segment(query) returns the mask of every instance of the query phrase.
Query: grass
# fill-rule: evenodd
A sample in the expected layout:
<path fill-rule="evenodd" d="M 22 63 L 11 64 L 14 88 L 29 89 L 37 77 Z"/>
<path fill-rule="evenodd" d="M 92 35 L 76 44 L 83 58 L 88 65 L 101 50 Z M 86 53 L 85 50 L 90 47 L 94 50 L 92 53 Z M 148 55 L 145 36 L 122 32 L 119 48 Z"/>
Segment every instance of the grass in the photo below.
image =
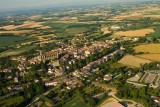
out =
<path fill-rule="evenodd" d="M 160 25 L 154 28 L 155 29 L 153 30 L 156 31 L 148 36 L 156 37 L 160 37 Z"/>
<path fill-rule="evenodd" d="M 134 49 L 138 54 L 138 52 L 151 53 L 160 53 L 160 44 L 144 44 L 146 45 L 141 45 L 134 47 Z"/>
<path fill-rule="evenodd" d="M 127 55 L 123 57 L 119 62 L 120 63 L 130 67 L 140 67 L 141 65 L 142 63 L 142 65 L 146 63 L 148 63 L 152 62 L 146 59 L 140 58 L 135 56 L 129 55 Z"/>
<path fill-rule="evenodd" d="M 112 69 L 113 68 L 119 68 L 124 67 L 124 65 L 120 63 L 116 62 L 110 65 Z"/>
<path fill-rule="evenodd" d="M 17 55 L 21 54 L 25 52 L 27 52 L 37 47 L 35 46 L 37 45 L 34 45 L 30 46 L 26 46 L 19 48 L 14 49 L 10 49 L 4 52 L 0 53 L 0 58 L 4 57 Z"/>
<path fill-rule="evenodd" d="M 34 40 L 34 38 L 29 38 L 25 36 L 14 36 L 10 35 L 12 36 L 0 36 L 0 47 L 8 46 L 15 45 L 21 43 L 28 42 Z"/>
<path fill-rule="evenodd" d="M 0 101 L 0 107 L 10 107 L 17 106 L 24 101 L 24 98 L 21 96 L 17 96 L 19 97 L 16 97 L 4 100 Z"/>
<path fill-rule="evenodd" d="M 86 107 L 85 103 L 83 101 L 82 97 L 78 96 L 77 96 L 74 98 L 66 104 L 62 107 Z"/>

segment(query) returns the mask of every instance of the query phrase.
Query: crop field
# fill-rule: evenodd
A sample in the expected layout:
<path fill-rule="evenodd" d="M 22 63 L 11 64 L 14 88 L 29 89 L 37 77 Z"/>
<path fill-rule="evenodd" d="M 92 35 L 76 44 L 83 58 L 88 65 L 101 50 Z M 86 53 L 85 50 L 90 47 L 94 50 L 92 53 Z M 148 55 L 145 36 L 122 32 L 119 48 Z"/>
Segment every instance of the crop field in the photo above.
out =
<path fill-rule="evenodd" d="M 66 29 L 66 33 L 71 34 L 77 34 L 87 32 L 89 29 L 86 27 L 80 27 L 78 28 L 68 28 Z"/>
<path fill-rule="evenodd" d="M 138 52 L 151 53 L 160 53 L 160 44 L 144 44 L 146 45 L 141 45 L 134 47 L 134 49 L 138 54 Z"/>
<path fill-rule="evenodd" d="M 22 53 L 27 52 L 37 47 L 34 45 L 32 46 L 25 46 L 20 48 L 7 50 L 7 51 L 0 53 L 0 58 L 10 56 L 17 55 Z"/>
<path fill-rule="evenodd" d="M 119 62 L 120 63 L 130 67 L 140 67 L 141 63 L 142 65 L 146 63 L 150 63 L 151 61 L 141 58 L 135 56 L 129 55 L 127 55 L 123 57 Z"/>
<path fill-rule="evenodd" d="M 109 27 L 102 27 L 101 30 L 103 33 L 103 34 L 107 34 L 112 32 L 110 30 L 109 32 Z"/>
<path fill-rule="evenodd" d="M 37 28 L 46 29 L 51 28 L 51 27 L 43 25 L 44 23 L 45 22 L 40 22 L 30 21 L 27 21 L 23 22 L 23 24 L 15 26 L 16 25 L 13 25 L 1 26 L 0 29 L 11 30 L 19 29 L 30 28 Z"/>
<path fill-rule="evenodd" d="M 12 36 L 0 36 L 0 47 L 9 46 L 18 44 L 28 42 L 35 40 L 35 38 L 31 37 L 33 38 L 31 38 L 24 36 L 14 36 L 10 35 Z"/>
<path fill-rule="evenodd" d="M 0 34 L 13 34 L 17 35 L 21 34 L 30 33 L 34 30 L 18 30 L 14 31 L 0 31 Z"/>
<path fill-rule="evenodd" d="M 154 32 L 154 30 L 152 29 L 142 29 L 140 30 L 126 31 L 120 31 L 115 33 L 114 35 L 122 36 L 131 37 L 139 37 L 146 36 L 146 35 Z"/>
<path fill-rule="evenodd" d="M 62 107 L 85 107 L 87 106 L 83 103 L 83 99 L 79 96 L 77 96 L 74 98 L 66 104 Z"/>
<path fill-rule="evenodd" d="M 160 54 L 143 54 L 141 55 L 135 55 L 138 57 L 142 58 L 153 61 L 160 61 Z"/>

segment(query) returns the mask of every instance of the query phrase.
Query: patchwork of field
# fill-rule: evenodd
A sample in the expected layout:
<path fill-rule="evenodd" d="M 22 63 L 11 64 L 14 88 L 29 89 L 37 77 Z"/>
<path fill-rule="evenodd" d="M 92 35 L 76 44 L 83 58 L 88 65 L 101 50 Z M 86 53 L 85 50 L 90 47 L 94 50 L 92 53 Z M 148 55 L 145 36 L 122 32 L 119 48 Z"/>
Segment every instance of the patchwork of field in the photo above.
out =
<path fill-rule="evenodd" d="M 141 65 L 142 63 L 142 65 L 146 63 L 150 63 L 151 61 L 141 58 L 135 56 L 129 55 L 124 56 L 119 62 L 120 63 L 121 63 L 127 66 L 134 67 L 140 67 Z"/>
<path fill-rule="evenodd" d="M 0 36 L 0 47 L 9 46 L 18 44 L 30 42 L 36 39 L 32 37 L 20 36 Z"/>
<path fill-rule="evenodd" d="M 14 31 L 0 31 L 0 34 L 11 34 L 18 35 L 23 34 L 30 33 L 34 30 L 18 30 Z"/>
<path fill-rule="evenodd" d="M 154 30 L 152 29 L 142 29 L 140 30 L 126 31 L 120 31 L 115 33 L 114 35 L 122 36 L 131 37 L 137 37 L 146 36 L 146 35 L 154 32 Z"/>
<path fill-rule="evenodd" d="M 138 57 L 142 58 L 153 61 L 160 61 L 160 54 L 142 54 L 140 55 L 135 55 Z"/>
<path fill-rule="evenodd" d="M 134 47 L 134 50 L 137 52 L 152 53 L 160 53 L 160 44 L 144 44 L 146 45 L 141 45 Z"/>
<path fill-rule="evenodd" d="M 19 25 L 14 26 L 16 25 L 9 25 L 0 27 L 0 29 L 11 30 L 19 29 L 30 28 L 34 28 L 47 29 L 51 28 L 51 27 L 43 25 L 44 23 L 45 22 L 40 22 L 30 21 L 27 21 L 23 22 L 23 24 Z"/>
<path fill-rule="evenodd" d="M 18 55 L 22 53 L 27 52 L 37 47 L 35 46 L 37 45 L 32 45 L 34 46 L 25 46 L 20 48 L 7 50 L 7 51 L 0 53 L 0 58 L 10 56 Z"/>

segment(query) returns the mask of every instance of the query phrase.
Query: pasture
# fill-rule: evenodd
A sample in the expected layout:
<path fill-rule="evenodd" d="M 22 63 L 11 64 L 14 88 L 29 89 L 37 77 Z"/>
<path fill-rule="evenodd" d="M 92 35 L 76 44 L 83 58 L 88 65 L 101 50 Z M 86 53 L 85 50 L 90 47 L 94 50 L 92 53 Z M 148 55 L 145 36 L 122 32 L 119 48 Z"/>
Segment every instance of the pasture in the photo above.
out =
<path fill-rule="evenodd" d="M 127 55 L 123 57 L 119 62 L 120 63 L 130 67 L 140 67 L 141 65 L 142 63 L 142 65 L 146 63 L 150 63 L 151 61 L 141 58 L 135 56 L 129 55 Z"/>
<path fill-rule="evenodd" d="M 34 45 L 31 46 L 26 46 L 19 48 L 14 49 L 10 49 L 4 52 L 0 53 L 0 58 L 4 57 L 17 55 L 22 54 L 22 53 L 27 52 L 37 47 Z"/>
<path fill-rule="evenodd" d="M 133 48 L 138 54 L 138 52 L 151 53 L 160 53 L 160 44 L 147 44 L 143 45 L 140 45 Z"/>
<path fill-rule="evenodd" d="M 10 107 L 17 106 L 24 101 L 24 98 L 21 96 L 17 96 L 19 97 L 8 98 L 10 99 L 2 100 L 0 102 L 0 107 Z"/>
<path fill-rule="evenodd" d="M 120 31 L 115 33 L 114 35 L 122 36 L 131 37 L 142 37 L 148 35 L 146 34 L 150 34 L 154 32 L 154 30 L 152 29 L 148 29 L 150 28 L 146 29 L 137 30 L 127 31 Z"/>
<path fill-rule="evenodd" d="M 36 39 L 32 37 L 20 36 L 6 35 L 2 35 L 4 36 L 0 36 L 0 47 L 9 46 L 18 44 L 28 42 L 35 40 Z"/>

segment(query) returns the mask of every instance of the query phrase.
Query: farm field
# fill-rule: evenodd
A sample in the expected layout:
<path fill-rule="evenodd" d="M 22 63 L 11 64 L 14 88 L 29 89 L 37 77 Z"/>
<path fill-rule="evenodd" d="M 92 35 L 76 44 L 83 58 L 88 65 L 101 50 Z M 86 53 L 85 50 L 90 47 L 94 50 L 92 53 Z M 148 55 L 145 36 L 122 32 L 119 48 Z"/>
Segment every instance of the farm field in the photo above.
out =
<path fill-rule="evenodd" d="M 13 34 L 17 35 L 21 34 L 30 33 L 34 30 L 18 30 L 14 31 L 0 31 L 0 34 Z"/>
<path fill-rule="evenodd" d="M 103 34 L 107 34 L 112 32 L 111 31 L 110 32 L 108 27 L 102 27 L 101 30 L 103 33 Z"/>
<path fill-rule="evenodd" d="M 140 67 L 141 64 L 150 63 L 151 61 L 141 58 L 135 56 L 129 55 L 127 55 L 123 57 L 119 62 L 120 63 L 130 67 Z"/>
<path fill-rule="evenodd" d="M 37 47 L 34 45 L 32 46 L 25 46 L 20 48 L 7 50 L 7 51 L 0 53 L 0 58 L 10 56 L 17 55 L 22 53 L 27 52 Z"/>
<path fill-rule="evenodd" d="M 160 54 L 143 54 L 141 55 L 135 55 L 138 57 L 142 58 L 153 61 L 160 61 Z"/>
<path fill-rule="evenodd" d="M 77 96 L 74 98 L 66 104 L 62 107 L 85 107 L 87 106 L 83 103 L 83 99 L 79 96 Z"/>
<path fill-rule="evenodd" d="M 9 36 L 10 35 L 6 36 L 0 36 L 0 47 L 9 46 L 18 44 L 28 42 L 35 40 L 36 39 L 32 37 L 20 36 L 11 36 L 13 35 Z"/>
<path fill-rule="evenodd" d="M 140 45 L 133 48 L 138 54 L 138 52 L 151 53 L 160 53 L 160 44 L 147 44 L 143 45 Z"/>
<path fill-rule="evenodd" d="M 131 37 L 141 37 L 146 36 L 146 35 L 154 32 L 154 30 L 152 29 L 142 29 L 140 30 L 126 31 L 120 31 L 115 33 L 114 35 L 122 36 Z"/>
<path fill-rule="evenodd" d="M 19 97 L 14 97 L 9 99 L 3 100 L 0 101 L 0 107 L 11 107 L 16 106 L 23 102 L 24 100 L 25 99 L 21 96 L 17 96 Z"/>
<path fill-rule="evenodd" d="M 86 27 L 80 27 L 78 28 L 68 28 L 66 29 L 66 33 L 71 34 L 77 34 L 87 32 L 89 29 Z"/>

